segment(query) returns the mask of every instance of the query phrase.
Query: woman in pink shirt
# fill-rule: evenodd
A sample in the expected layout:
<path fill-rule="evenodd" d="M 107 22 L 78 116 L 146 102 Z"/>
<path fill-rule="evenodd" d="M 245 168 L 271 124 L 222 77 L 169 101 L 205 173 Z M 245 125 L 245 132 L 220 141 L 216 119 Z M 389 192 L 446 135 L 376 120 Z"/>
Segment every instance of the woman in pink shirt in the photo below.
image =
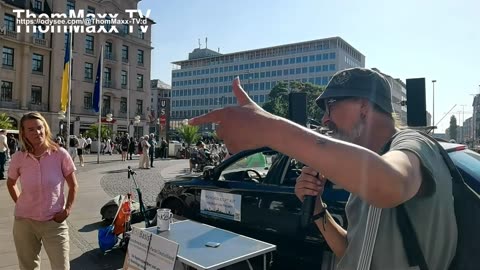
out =
<path fill-rule="evenodd" d="M 19 136 L 22 147 L 21 151 L 14 154 L 9 165 L 7 185 L 10 194 L 15 204 L 15 218 L 13 228 L 13 233 L 20 269 L 40 269 L 40 251 L 43 244 L 50 261 L 52 269 L 69 269 L 69 238 L 66 220 L 70 213 L 78 187 L 75 175 L 75 166 L 70 156 L 66 150 L 54 143 L 51 137 L 51 131 L 44 117 L 39 112 L 32 112 L 24 115 L 20 121 Z M 64 187 L 66 181 L 69 190 L 67 199 L 65 204 Z M 21 192 L 17 186 L 17 180 L 20 180 Z"/>

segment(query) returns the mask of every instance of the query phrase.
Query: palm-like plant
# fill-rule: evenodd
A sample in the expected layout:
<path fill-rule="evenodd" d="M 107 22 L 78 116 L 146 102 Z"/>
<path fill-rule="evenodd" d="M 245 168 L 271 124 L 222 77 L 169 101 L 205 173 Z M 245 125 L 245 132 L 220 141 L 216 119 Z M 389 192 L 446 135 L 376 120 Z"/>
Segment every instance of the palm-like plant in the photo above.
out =
<path fill-rule="evenodd" d="M 92 124 L 89 129 L 86 133 L 86 136 L 92 138 L 96 138 L 98 135 L 98 124 Z M 111 137 L 111 131 L 107 126 L 103 125 L 101 127 L 101 139 L 103 140 Z"/>
<path fill-rule="evenodd" d="M 179 128 L 177 129 L 178 133 L 187 145 L 187 147 L 188 147 L 199 140 L 201 136 L 200 135 L 198 132 L 199 128 L 198 126 L 193 126 L 186 124 L 188 125 L 183 125 Z"/>
<path fill-rule="evenodd" d="M 3 129 L 11 129 L 13 128 L 13 124 L 11 119 L 10 118 L 6 113 L 0 113 L 0 128 Z"/>

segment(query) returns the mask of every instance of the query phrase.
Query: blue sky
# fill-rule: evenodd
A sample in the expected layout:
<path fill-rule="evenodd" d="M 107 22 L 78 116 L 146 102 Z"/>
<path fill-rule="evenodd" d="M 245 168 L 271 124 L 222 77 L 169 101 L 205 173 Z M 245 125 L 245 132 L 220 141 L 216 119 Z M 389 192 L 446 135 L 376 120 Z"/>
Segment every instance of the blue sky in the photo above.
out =
<path fill-rule="evenodd" d="M 467 119 L 472 113 L 473 94 L 480 94 L 480 1 L 472 0 L 447 1 L 441 0 L 416 1 L 412 0 L 398 1 L 365 0 L 361 1 L 287 0 L 244 0 L 240 1 L 222 0 L 142 0 L 139 5 L 141 10 L 151 9 L 151 18 L 156 22 L 152 30 L 152 62 L 151 79 L 160 79 L 170 84 L 172 66 L 170 62 L 187 59 L 188 53 L 198 46 L 198 39 L 201 39 L 202 48 L 205 47 L 205 37 L 208 37 L 208 48 L 215 50 L 219 48 L 221 53 L 228 53 L 335 36 L 340 36 L 366 56 L 366 67 L 370 68 L 375 67 L 392 76 L 404 80 L 408 78 L 426 77 L 427 86 L 427 110 L 432 111 L 432 80 L 437 80 L 435 87 L 435 122 L 439 120 L 456 104 L 452 112 L 458 117 Z M 439 132 L 443 132 L 449 124 L 450 113 L 439 125 Z"/>

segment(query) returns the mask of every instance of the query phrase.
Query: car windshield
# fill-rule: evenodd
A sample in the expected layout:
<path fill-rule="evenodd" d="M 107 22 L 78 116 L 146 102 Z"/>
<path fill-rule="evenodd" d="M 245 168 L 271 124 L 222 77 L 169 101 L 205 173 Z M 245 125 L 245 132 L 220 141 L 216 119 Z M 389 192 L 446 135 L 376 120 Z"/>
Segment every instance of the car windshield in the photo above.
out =
<path fill-rule="evenodd" d="M 473 151 L 466 149 L 468 150 L 456 151 L 449 153 L 450 156 L 454 162 L 456 166 L 457 166 L 466 172 L 470 175 L 472 175 L 475 179 L 479 180 L 480 178 L 480 154 L 476 153 Z"/>

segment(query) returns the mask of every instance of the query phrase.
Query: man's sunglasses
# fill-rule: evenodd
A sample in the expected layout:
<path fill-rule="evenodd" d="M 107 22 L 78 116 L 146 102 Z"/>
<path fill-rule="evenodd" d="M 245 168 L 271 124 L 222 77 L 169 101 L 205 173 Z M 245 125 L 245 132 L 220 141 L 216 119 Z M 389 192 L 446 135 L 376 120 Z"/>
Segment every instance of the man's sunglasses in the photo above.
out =
<path fill-rule="evenodd" d="M 336 98 L 330 98 L 326 100 L 325 101 L 325 114 L 328 116 L 330 116 L 331 108 L 334 104 L 339 102 L 342 101 L 348 100 L 355 99 L 354 97 L 340 97 Z"/>

